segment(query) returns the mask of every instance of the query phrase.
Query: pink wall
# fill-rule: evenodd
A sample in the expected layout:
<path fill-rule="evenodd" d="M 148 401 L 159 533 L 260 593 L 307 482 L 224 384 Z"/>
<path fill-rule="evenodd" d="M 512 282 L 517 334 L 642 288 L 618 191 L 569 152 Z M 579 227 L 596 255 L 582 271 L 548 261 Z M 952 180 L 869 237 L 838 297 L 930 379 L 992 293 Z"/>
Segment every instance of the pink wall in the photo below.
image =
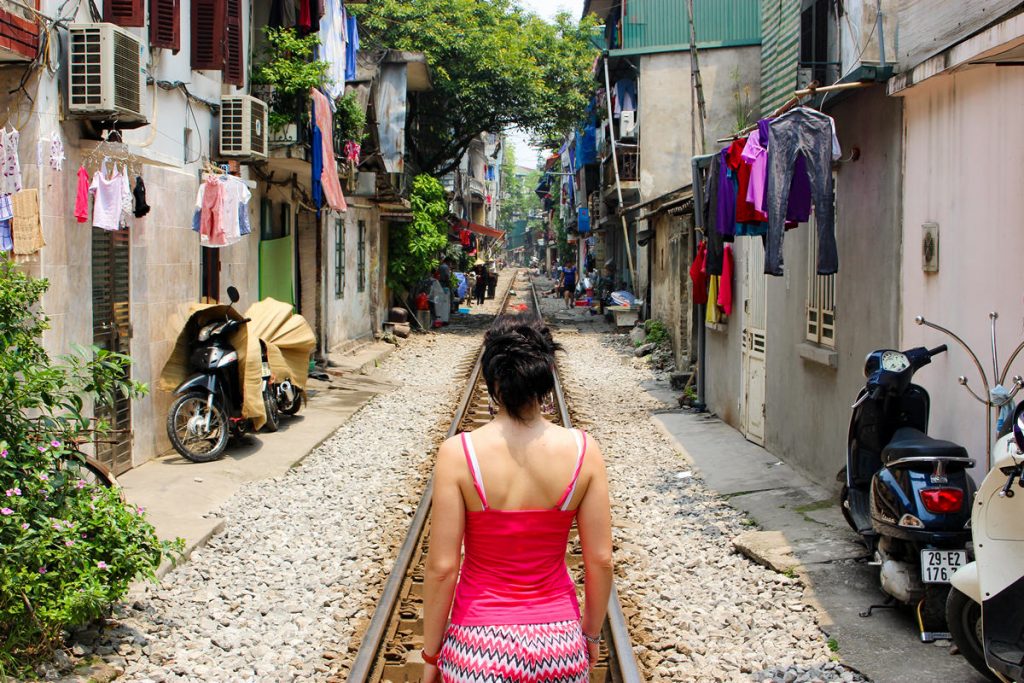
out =
<path fill-rule="evenodd" d="M 1020 115 L 1024 108 L 1024 70 L 989 66 L 970 66 L 957 74 L 936 76 L 905 91 L 905 110 L 901 340 L 904 346 L 935 345 L 948 341 L 941 333 L 914 324 L 917 314 L 955 331 L 972 347 L 992 376 L 988 328 L 988 311 L 1000 313 L 998 340 L 1002 364 L 1024 336 L 1024 136 Z M 950 352 L 919 372 L 917 379 L 932 394 L 931 435 L 963 443 L 980 465 L 984 464 L 984 408 L 956 383 L 958 375 L 965 375 L 980 394 L 982 385 L 968 356 L 950 341 Z M 922 272 L 922 223 L 935 222 L 939 224 L 940 272 Z M 1024 360 L 1017 360 L 1009 376 L 1024 372 Z M 880 243 L 879 249 L 894 248 Z"/>

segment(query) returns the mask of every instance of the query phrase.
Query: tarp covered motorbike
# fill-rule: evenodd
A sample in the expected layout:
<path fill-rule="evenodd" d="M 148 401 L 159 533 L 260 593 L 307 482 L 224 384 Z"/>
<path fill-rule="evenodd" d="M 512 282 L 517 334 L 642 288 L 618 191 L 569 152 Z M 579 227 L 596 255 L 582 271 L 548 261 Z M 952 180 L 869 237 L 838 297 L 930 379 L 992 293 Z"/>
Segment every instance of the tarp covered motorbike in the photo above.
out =
<path fill-rule="evenodd" d="M 207 324 L 229 318 L 240 321 L 245 319 L 232 306 L 219 304 L 192 304 L 185 315 L 178 315 L 171 323 L 180 329 L 172 352 L 164 366 L 158 384 L 161 390 L 172 392 L 185 380 L 193 374 L 193 370 L 189 365 L 191 347 L 198 336 L 199 330 Z M 254 429 L 259 430 L 266 422 L 266 414 L 262 393 L 262 364 L 259 337 L 242 324 L 229 340 L 238 356 L 239 378 L 243 391 L 243 401 L 241 417 L 252 421 Z"/>
<path fill-rule="evenodd" d="M 267 298 L 250 306 L 246 313 L 246 317 L 251 319 L 248 325 L 250 335 L 264 342 L 267 348 L 267 360 L 276 382 L 289 380 L 296 386 L 304 391 L 307 382 L 310 356 L 316 345 L 315 336 L 311 327 L 303 316 L 294 313 L 292 305 L 271 298 Z"/>

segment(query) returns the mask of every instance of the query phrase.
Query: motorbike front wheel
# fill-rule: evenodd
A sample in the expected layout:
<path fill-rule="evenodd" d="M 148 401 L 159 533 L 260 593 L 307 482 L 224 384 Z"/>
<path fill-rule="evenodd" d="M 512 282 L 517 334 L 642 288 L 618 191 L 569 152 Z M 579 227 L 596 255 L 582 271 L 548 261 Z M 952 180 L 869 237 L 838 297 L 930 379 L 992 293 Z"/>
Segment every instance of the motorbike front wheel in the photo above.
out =
<path fill-rule="evenodd" d="M 216 399 L 212 403 L 208 403 L 208 394 L 196 391 L 186 393 L 178 397 L 171 406 L 167 419 L 167 434 L 173 446 L 182 456 L 196 463 L 213 461 L 222 457 L 230 435 L 229 421 L 222 407 Z"/>
<path fill-rule="evenodd" d="M 272 389 L 269 388 L 263 392 L 263 399 L 266 416 L 266 421 L 263 427 L 263 431 L 271 433 L 279 430 L 279 421 L 280 417 L 277 404 L 272 394 Z"/>
<path fill-rule="evenodd" d="M 999 680 L 986 665 L 982 637 L 981 606 L 967 595 L 951 586 L 946 605 L 946 617 L 950 633 L 960 652 L 973 667 L 992 681 Z"/>

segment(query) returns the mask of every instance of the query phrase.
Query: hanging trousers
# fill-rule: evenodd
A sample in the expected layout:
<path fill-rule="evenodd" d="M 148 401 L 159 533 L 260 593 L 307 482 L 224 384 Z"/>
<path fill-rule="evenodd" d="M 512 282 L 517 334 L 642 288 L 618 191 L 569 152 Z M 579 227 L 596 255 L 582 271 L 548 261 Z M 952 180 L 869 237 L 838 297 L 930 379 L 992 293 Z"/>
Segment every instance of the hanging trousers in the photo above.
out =
<path fill-rule="evenodd" d="M 830 119 L 822 114 L 801 106 L 771 122 L 769 134 L 769 151 L 767 181 L 768 228 L 765 270 L 767 274 L 778 276 L 783 274 L 783 251 L 784 225 L 795 164 L 798 154 L 802 153 L 806 161 L 814 205 L 818 237 L 817 273 L 824 276 L 838 271 L 838 258 L 834 224 L 833 201 L 833 182 L 831 170 L 832 132 Z"/>

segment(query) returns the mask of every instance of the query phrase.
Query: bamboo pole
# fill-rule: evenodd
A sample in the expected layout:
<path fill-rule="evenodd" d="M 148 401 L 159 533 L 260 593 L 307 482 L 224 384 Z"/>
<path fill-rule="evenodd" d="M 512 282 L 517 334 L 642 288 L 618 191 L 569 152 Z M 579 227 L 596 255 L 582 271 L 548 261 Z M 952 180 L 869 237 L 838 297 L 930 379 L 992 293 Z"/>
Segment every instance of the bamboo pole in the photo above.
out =
<path fill-rule="evenodd" d="M 617 154 L 617 145 L 614 130 L 614 120 L 611 96 L 608 57 L 604 57 L 604 72 L 606 87 L 606 99 L 609 121 L 609 131 L 611 140 L 612 154 L 620 216 L 627 257 L 627 264 L 630 270 L 632 285 L 634 289 L 638 286 L 629 237 L 626 215 L 621 210 L 623 206 L 623 199 Z"/>

